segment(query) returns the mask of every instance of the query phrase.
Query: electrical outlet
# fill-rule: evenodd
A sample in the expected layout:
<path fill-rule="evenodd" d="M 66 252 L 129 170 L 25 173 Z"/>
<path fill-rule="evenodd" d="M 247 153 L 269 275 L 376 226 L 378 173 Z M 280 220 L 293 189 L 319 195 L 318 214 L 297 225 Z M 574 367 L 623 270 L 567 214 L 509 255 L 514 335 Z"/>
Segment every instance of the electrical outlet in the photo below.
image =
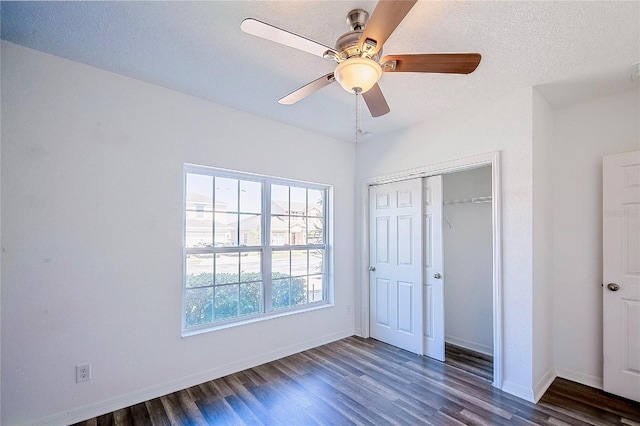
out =
<path fill-rule="evenodd" d="M 91 366 L 90 362 L 85 364 L 81 364 L 76 366 L 76 383 L 81 383 L 79 382 L 87 381 L 91 379 Z"/>
<path fill-rule="evenodd" d="M 352 311 L 351 306 L 352 305 L 347 305 L 346 308 L 346 312 L 347 316 L 351 316 Z"/>

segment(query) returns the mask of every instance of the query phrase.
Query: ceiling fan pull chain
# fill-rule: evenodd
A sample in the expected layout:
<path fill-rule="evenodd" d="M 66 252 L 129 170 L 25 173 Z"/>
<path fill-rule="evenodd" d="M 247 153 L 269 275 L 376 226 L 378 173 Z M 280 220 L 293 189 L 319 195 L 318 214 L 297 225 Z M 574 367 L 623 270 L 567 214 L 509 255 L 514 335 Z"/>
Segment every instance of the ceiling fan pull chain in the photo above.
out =
<path fill-rule="evenodd" d="M 355 134 L 355 143 L 358 144 L 359 140 L 359 135 L 362 133 L 360 125 L 361 116 L 361 112 L 360 101 L 361 90 L 357 89 L 354 89 L 356 100 Z"/>

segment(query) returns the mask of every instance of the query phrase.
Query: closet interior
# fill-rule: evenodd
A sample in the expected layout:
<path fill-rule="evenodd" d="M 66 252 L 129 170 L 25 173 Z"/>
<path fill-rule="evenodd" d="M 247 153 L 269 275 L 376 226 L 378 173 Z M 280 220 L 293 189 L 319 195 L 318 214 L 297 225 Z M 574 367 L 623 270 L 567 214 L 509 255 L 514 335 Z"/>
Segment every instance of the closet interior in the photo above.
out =
<path fill-rule="evenodd" d="M 445 362 L 489 380 L 493 380 L 493 308 L 492 209 L 492 173 L 491 166 L 478 168 L 443 175 L 443 220 L 444 271 L 445 349 Z"/>

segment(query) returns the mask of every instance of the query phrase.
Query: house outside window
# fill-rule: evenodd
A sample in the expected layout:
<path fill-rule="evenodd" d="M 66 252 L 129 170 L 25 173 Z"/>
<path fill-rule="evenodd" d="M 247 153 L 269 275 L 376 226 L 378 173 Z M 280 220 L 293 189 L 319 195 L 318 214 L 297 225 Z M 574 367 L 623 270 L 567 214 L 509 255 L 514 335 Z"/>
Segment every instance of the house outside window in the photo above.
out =
<path fill-rule="evenodd" d="M 183 333 L 187 334 L 224 325 L 276 315 L 283 312 L 309 309 L 328 304 L 330 292 L 328 239 L 329 221 L 327 205 L 329 186 L 189 165 L 185 165 L 184 238 Z"/>

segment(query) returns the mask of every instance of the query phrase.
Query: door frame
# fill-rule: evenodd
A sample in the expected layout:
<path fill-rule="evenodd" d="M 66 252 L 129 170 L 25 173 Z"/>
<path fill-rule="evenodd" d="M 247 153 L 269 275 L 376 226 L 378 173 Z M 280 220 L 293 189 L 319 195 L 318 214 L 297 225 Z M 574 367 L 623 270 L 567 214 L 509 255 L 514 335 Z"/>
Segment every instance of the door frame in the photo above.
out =
<path fill-rule="evenodd" d="M 361 237 L 361 253 L 357 270 L 360 294 L 360 335 L 365 338 L 370 337 L 369 322 L 369 235 L 369 186 L 394 182 L 414 178 L 420 178 L 457 172 L 490 165 L 492 169 L 492 204 L 493 288 L 493 386 L 501 390 L 503 382 L 503 353 L 502 274 L 502 239 L 501 206 L 500 152 L 497 151 L 458 159 L 361 179 L 360 184 L 361 193 L 360 208 L 360 216 L 362 220 Z"/>

